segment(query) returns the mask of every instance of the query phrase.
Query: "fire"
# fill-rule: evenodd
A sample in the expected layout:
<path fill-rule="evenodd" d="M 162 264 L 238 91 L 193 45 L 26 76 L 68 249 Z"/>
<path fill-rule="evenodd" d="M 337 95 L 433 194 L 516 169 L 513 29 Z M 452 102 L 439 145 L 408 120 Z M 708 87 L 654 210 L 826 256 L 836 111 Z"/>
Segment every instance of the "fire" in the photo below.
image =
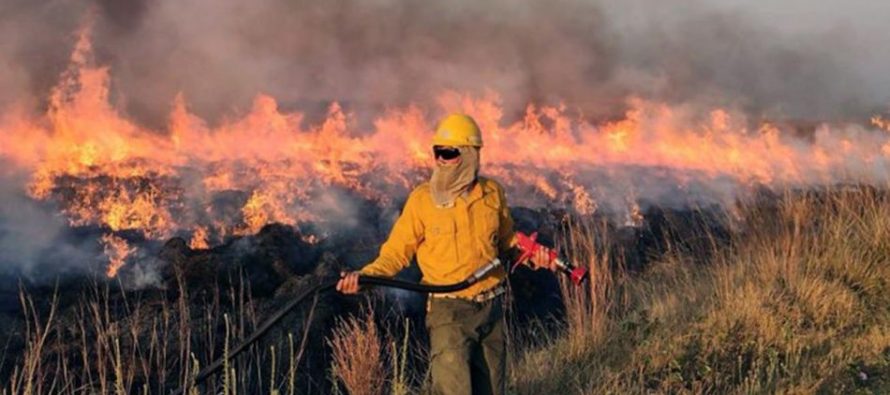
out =
<path fill-rule="evenodd" d="M 108 275 L 113 276 L 136 250 L 115 232 L 134 231 L 151 240 L 179 235 L 190 238 L 192 248 L 208 248 L 228 236 L 252 234 L 271 221 L 288 224 L 323 223 L 338 204 L 329 191 L 340 190 L 383 205 L 393 205 L 426 176 L 431 158 L 428 141 L 436 117 L 455 110 L 473 115 L 485 132 L 484 172 L 505 183 L 512 204 L 565 206 L 585 215 L 602 210 L 620 211 L 632 226 L 642 221 L 637 197 L 675 199 L 680 191 L 724 200 L 752 185 L 791 186 L 843 181 L 885 183 L 890 147 L 889 123 L 879 116 L 870 120 L 876 129 L 858 125 L 822 125 L 804 140 L 791 134 L 788 126 L 750 121 L 745 115 L 730 109 L 697 109 L 692 106 L 671 106 L 638 98 L 628 100 L 628 111 L 619 119 L 598 123 L 576 115 L 568 104 L 556 106 L 529 105 L 520 120 L 507 119 L 496 92 L 478 98 L 456 92 L 442 92 L 435 112 L 415 105 L 389 109 L 376 118 L 369 130 L 358 124 L 347 108 L 332 102 L 323 122 L 308 125 L 304 113 L 283 111 L 273 97 L 258 94 L 249 113 L 215 127 L 189 111 L 187 97 L 175 96 L 166 129 L 150 130 L 128 119 L 109 103 L 110 69 L 94 64 L 88 29 L 83 30 L 71 56 L 70 65 L 51 94 L 47 113 L 35 117 L 13 110 L 0 115 L 0 159 L 32 175 L 24 188 L 32 199 L 55 202 L 71 226 L 97 226 L 109 232 L 101 239 L 109 262 Z M 316 242 L 325 235 L 303 235 L 307 241 Z"/>
<path fill-rule="evenodd" d="M 189 243 L 189 247 L 192 249 L 209 249 L 208 237 L 206 228 L 202 226 L 199 226 L 194 229 L 192 237 Z"/>
<path fill-rule="evenodd" d="M 115 277 L 118 271 L 125 263 L 126 258 L 136 250 L 128 245 L 126 240 L 112 234 L 106 234 L 101 237 L 101 242 L 103 246 L 105 255 L 109 258 L 109 264 L 106 273 L 108 277 Z"/>
<path fill-rule="evenodd" d="M 877 127 L 886 131 L 890 132 L 890 120 L 886 119 L 883 117 L 879 115 L 874 115 L 870 120 L 873 125 Z"/>

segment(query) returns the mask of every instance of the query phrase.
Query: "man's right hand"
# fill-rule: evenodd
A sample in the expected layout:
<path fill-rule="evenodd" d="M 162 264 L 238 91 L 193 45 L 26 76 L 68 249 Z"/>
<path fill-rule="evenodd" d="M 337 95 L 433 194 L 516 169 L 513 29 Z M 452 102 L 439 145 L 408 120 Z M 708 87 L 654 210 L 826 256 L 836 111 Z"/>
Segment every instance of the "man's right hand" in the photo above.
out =
<path fill-rule="evenodd" d="M 341 277 L 339 281 L 336 286 L 336 290 L 344 294 L 356 294 L 359 290 L 359 272 L 341 272 Z"/>
<path fill-rule="evenodd" d="M 555 272 L 558 268 L 556 265 L 556 260 L 552 258 L 551 249 L 541 246 L 537 250 L 534 256 L 530 257 L 527 264 L 535 270 L 546 269 L 550 270 Z"/>

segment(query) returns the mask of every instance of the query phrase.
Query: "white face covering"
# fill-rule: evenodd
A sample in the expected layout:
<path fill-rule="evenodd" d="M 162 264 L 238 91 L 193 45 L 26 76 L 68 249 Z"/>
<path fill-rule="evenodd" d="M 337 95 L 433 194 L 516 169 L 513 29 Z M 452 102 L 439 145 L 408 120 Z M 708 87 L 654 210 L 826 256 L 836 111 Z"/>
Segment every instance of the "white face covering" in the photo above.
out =
<path fill-rule="evenodd" d="M 457 148 L 461 151 L 460 162 L 455 164 L 441 165 L 437 163 L 433 171 L 430 183 L 433 200 L 437 207 L 443 208 L 452 207 L 457 197 L 461 196 L 461 194 L 468 191 L 468 189 L 478 177 L 479 167 L 479 148 L 471 146 L 461 146 Z"/>

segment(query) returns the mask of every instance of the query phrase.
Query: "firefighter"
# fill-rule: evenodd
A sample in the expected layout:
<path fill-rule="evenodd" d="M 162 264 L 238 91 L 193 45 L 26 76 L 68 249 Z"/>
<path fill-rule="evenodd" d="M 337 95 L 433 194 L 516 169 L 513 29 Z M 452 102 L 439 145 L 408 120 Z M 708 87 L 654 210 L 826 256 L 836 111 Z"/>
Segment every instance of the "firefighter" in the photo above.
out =
<path fill-rule="evenodd" d="M 358 292 L 359 274 L 391 277 L 410 264 L 415 255 L 425 284 L 441 285 L 462 281 L 494 258 L 507 252 L 515 245 L 513 223 L 502 186 L 492 179 L 479 176 L 480 152 L 483 144 L 479 127 L 471 117 L 463 114 L 451 114 L 439 123 L 432 141 L 435 164 L 430 180 L 416 187 L 410 194 L 387 240 L 382 246 L 378 257 L 359 271 L 342 273 L 336 289 L 349 295 Z M 469 288 L 449 294 L 430 295 L 426 320 L 430 338 L 430 355 L 431 389 L 434 394 L 505 394 L 506 367 L 503 295 L 505 291 L 506 269 L 499 267 Z M 541 249 L 528 263 L 535 268 L 557 269 L 546 249 Z"/>

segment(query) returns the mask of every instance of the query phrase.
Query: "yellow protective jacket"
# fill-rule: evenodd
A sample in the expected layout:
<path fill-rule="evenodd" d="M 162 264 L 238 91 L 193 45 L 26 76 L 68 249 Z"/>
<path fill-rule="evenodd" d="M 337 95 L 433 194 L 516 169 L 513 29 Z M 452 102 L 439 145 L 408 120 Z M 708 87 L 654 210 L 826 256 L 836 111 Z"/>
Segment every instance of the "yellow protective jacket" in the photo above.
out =
<path fill-rule="evenodd" d="M 419 267 L 423 274 L 422 283 L 437 285 L 456 283 L 463 280 L 514 244 L 513 222 L 507 204 L 503 188 L 495 181 L 480 177 L 471 191 L 467 195 L 457 198 L 452 208 L 437 208 L 433 202 L 429 184 L 424 183 L 414 189 L 408 198 L 401 214 L 394 226 L 387 241 L 382 245 L 378 258 L 362 269 L 361 274 L 391 277 L 407 266 L 416 254 Z M 496 269 L 471 287 L 452 295 L 460 297 L 471 297 L 494 287 L 506 277 L 506 271 L 503 266 Z"/>

